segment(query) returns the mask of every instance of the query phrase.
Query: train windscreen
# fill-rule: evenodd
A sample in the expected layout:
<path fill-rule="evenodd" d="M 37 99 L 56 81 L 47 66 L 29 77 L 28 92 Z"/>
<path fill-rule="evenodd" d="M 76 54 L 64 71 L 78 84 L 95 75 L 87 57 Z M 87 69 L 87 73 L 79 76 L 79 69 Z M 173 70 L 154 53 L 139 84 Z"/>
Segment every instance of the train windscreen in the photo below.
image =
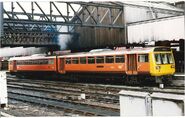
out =
<path fill-rule="evenodd" d="M 156 64 L 173 64 L 174 62 L 172 57 L 172 53 L 157 53 L 159 54 L 155 54 L 155 58 Z"/>

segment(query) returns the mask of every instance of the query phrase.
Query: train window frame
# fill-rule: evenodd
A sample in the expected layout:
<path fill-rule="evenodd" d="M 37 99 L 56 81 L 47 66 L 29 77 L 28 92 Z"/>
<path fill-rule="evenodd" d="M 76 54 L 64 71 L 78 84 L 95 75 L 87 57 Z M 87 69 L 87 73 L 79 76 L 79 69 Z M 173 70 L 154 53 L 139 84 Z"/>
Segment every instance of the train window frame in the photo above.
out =
<path fill-rule="evenodd" d="M 145 53 L 143 54 L 138 54 L 138 62 L 141 63 L 148 63 L 149 61 L 149 54 Z M 144 57 L 144 60 L 141 60 L 141 57 Z M 146 57 L 147 57 L 147 58 L 146 59 Z"/>
<path fill-rule="evenodd" d="M 88 64 L 95 64 L 95 57 L 94 56 L 87 57 L 88 60 Z M 94 61 L 90 62 L 90 59 L 93 59 Z M 90 63 L 89 62 L 90 62 Z"/>
<path fill-rule="evenodd" d="M 48 62 L 48 64 L 53 65 L 54 63 L 54 59 L 49 59 Z"/>
<path fill-rule="evenodd" d="M 115 55 L 115 63 L 125 63 L 125 55 L 119 55 Z M 124 60 L 120 61 L 117 61 L 117 60 L 119 56 L 119 60 L 121 56 L 124 57 L 122 59 Z"/>
<path fill-rule="evenodd" d="M 155 62 L 158 65 L 174 64 L 174 60 L 172 55 L 172 53 L 169 52 L 168 53 L 154 53 Z M 156 55 L 159 55 L 159 56 L 161 63 L 157 63 L 157 61 L 156 61 Z M 166 63 L 164 63 L 164 58 L 162 57 L 162 55 L 165 55 L 166 57 L 165 58 L 167 59 L 165 61 L 166 61 Z M 169 60 L 169 54 L 171 55 L 171 61 Z M 172 62 L 171 62 L 172 61 Z"/>
<path fill-rule="evenodd" d="M 87 58 L 86 57 L 80 57 L 80 64 L 86 64 L 87 63 Z M 84 60 L 82 61 L 82 58 L 85 59 L 85 61 Z M 83 62 L 83 63 L 82 63 Z"/>
<path fill-rule="evenodd" d="M 172 53 L 167 53 L 167 59 L 168 57 L 169 64 L 174 64 L 174 61 Z"/>
<path fill-rule="evenodd" d="M 113 60 L 115 60 L 113 55 L 108 55 L 106 56 L 105 57 L 105 63 L 109 63 L 108 64 L 116 62 Z M 108 62 L 107 58 L 108 60 L 111 56 L 112 61 L 111 59 L 111 62 Z M 109 59 L 109 61 L 110 61 L 110 60 Z"/>
<path fill-rule="evenodd" d="M 65 59 L 65 64 L 72 64 L 72 61 L 70 57 L 66 58 Z"/>
<path fill-rule="evenodd" d="M 96 56 L 96 64 L 100 64 L 105 63 L 105 56 Z M 99 57 L 102 62 L 97 61 L 99 60 Z"/>
<path fill-rule="evenodd" d="M 154 53 L 155 62 L 158 65 L 164 64 L 162 62 L 160 53 Z M 159 59 L 159 61 L 157 61 Z M 159 63 L 160 60 L 160 63 Z M 159 58 L 157 59 L 157 58 Z M 158 56 L 158 57 L 157 56 Z M 157 57 L 157 58 L 156 58 Z"/>
<path fill-rule="evenodd" d="M 160 56 L 161 54 L 162 64 L 169 64 L 169 61 L 167 57 L 167 53 L 161 53 Z"/>
<path fill-rule="evenodd" d="M 70 60 L 73 60 L 71 61 L 72 63 L 71 64 L 79 64 L 79 58 L 78 57 L 74 57 Z M 75 62 L 76 63 L 74 63 L 74 62 Z"/>

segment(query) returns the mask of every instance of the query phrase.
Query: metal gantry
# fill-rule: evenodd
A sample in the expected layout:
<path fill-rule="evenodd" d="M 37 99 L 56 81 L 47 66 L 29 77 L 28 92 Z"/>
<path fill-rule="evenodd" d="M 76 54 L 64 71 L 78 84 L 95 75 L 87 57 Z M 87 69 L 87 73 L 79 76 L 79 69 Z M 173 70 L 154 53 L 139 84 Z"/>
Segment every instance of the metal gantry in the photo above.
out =
<path fill-rule="evenodd" d="M 31 10 L 29 10 L 20 2 L 11 2 L 11 8 L 12 9 L 8 10 L 4 8 L 4 32 L 5 30 L 4 39 L 2 43 L 3 44 L 7 46 L 7 45 L 16 43 L 19 44 L 23 45 L 27 44 L 27 45 L 32 43 L 29 42 L 35 42 L 35 43 L 39 41 L 46 40 L 46 42 L 51 41 L 48 43 L 57 43 L 52 41 L 53 37 L 54 37 L 59 34 L 68 34 L 70 35 L 76 33 L 73 31 L 75 26 L 86 27 L 92 27 L 115 28 L 124 28 L 124 24 L 116 24 L 117 19 L 123 14 L 123 7 L 119 5 L 112 4 L 108 2 L 107 3 L 79 2 L 65 2 L 59 1 L 61 2 L 45 2 L 45 6 L 39 5 L 42 3 L 40 2 L 27 2 L 27 6 L 30 5 Z M 102 17 L 99 13 L 99 8 L 103 8 L 107 9 Z M 113 17 L 112 12 L 113 9 L 119 10 L 117 16 Z M 108 16 L 111 18 L 110 22 L 103 22 L 106 16 Z M 49 9 L 47 13 L 45 9 L 44 8 L 48 5 L 47 9 Z M 90 7 L 94 7 L 92 11 L 91 12 Z M 88 15 L 88 18 L 83 16 Z M 15 10 L 19 8 L 19 11 Z M 60 29 L 63 29 L 64 27 L 65 31 Z M 91 20 L 93 22 L 88 22 Z M 94 15 L 95 13 L 96 11 L 96 15 Z"/>
<path fill-rule="evenodd" d="M 40 2 L 9 2 L 10 9 L 6 9 L 5 6 L 3 10 L 4 14 L 4 40 L 2 41 L 2 45 L 7 46 L 16 44 L 17 45 L 37 46 L 42 45 L 42 46 L 46 44 L 53 45 L 57 45 L 55 40 L 57 35 L 63 34 L 67 35 L 71 35 L 75 34 L 74 29 L 76 26 L 83 27 L 89 27 L 112 28 L 125 29 L 124 13 L 124 7 L 126 6 L 145 7 L 149 7 L 140 5 L 130 4 L 122 2 L 67 2 L 63 1 L 53 2 L 47 2 Z M 158 10 L 172 12 L 181 14 L 182 11 L 171 10 L 160 8 L 156 8 L 152 7 L 149 11 L 150 11 L 155 15 L 156 12 L 160 12 Z M 123 22 L 118 22 L 118 18 L 122 17 Z M 110 17 L 107 22 L 106 17 Z M 26 3 L 26 6 L 22 5 Z"/>

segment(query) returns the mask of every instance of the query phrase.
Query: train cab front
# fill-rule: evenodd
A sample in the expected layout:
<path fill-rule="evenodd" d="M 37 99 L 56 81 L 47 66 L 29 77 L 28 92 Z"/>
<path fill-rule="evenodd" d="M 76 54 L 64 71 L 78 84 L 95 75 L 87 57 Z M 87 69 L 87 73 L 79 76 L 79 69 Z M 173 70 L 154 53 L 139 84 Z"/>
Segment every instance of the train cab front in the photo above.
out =
<path fill-rule="evenodd" d="M 172 77 L 175 72 L 175 61 L 173 55 L 173 54 L 170 48 L 156 48 L 155 50 L 154 48 L 153 56 L 153 60 L 154 60 L 153 64 L 152 68 L 153 67 L 151 74 L 157 78 L 162 78 L 164 80 L 168 80 L 166 79 L 172 78 Z"/>

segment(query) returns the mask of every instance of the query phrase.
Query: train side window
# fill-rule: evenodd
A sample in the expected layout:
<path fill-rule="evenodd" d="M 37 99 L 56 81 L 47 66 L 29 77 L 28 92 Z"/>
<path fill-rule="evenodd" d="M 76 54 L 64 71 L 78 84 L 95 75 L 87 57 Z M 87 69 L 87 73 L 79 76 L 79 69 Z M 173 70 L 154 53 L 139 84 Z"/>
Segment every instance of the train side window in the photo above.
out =
<path fill-rule="evenodd" d="M 124 55 L 116 55 L 116 63 L 124 63 L 125 60 Z"/>
<path fill-rule="evenodd" d="M 45 59 L 44 63 L 45 62 L 44 64 L 51 64 L 49 62 L 50 60 L 52 64 L 52 60 Z"/>
<path fill-rule="evenodd" d="M 73 57 L 75 58 L 72 58 L 72 63 L 74 64 L 78 64 L 79 62 L 78 58 L 77 57 Z"/>
<path fill-rule="evenodd" d="M 103 56 L 100 56 L 96 57 L 96 63 L 104 63 L 104 57 Z"/>
<path fill-rule="evenodd" d="M 20 65 L 21 64 L 20 61 L 17 61 L 17 65 Z"/>
<path fill-rule="evenodd" d="M 71 58 L 66 58 L 66 64 L 71 64 Z"/>
<path fill-rule="evenodd" d="M 32 65 L 33 63 L 32 59 L 31 61 L 30 59 L 29 64 Z"/>
<path fill-rule="evenodd" d="M 88 64 L 94 64 L 95 62 L 95 58 L 93 57 L 88 57 Z"/>
<path fill-rule="evenodd" d="M 35 65 L 39 64 L 39 65 L 43 63 L 44 63 L 44 59 L 43 61 L 39 60 L 33 60 L 33 65 Z"/>
<path fill-rule="evenodd" d="M 149 62 L 148 55 L 149 54 L 139 54 L 138 57 L 138 62 Z"/>
<path fill-rule="evenodd" d="M 48 64 L 54 64 L 54 59 L 50 59 L 49 61 L 48 59 Z"/>
<path fill-rule="evenodd" d="M 21 61 L 21 65 L 24 65 L 25 63 L 25 61 Z"/>
<path fill-rule="evenodd" d="M 86 57 L 80 57 L 80 63 L 82 64 L 86 64 Z"/>
<path fill-rule="evenodd" d="M 114 63 L 114 57 L 112 56 L 106 56 L 106 63 Z"/>

